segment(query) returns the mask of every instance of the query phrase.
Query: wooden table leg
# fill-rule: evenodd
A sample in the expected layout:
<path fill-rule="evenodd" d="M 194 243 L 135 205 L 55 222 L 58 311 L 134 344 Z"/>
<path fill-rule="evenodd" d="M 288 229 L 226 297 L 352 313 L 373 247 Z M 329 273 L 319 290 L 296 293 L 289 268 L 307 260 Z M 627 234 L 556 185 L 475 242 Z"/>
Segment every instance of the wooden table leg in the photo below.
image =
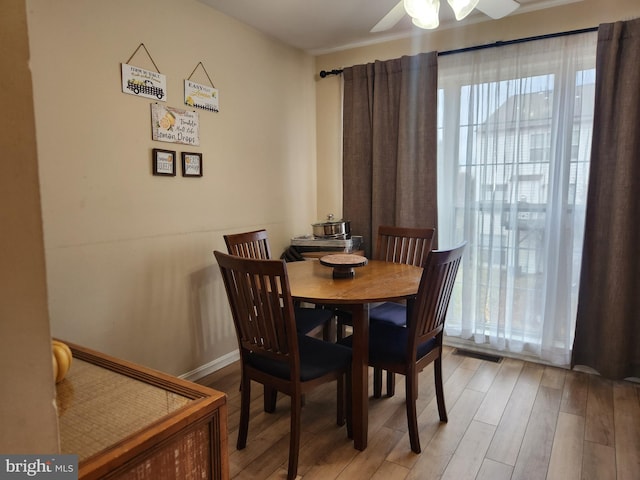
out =
<path fill-rule="evenodd" d="M 367 448 L 368 426 L 368 365 L 369 317 L 368 304 L 363 305 L 355 305 L 351 306 L 353 327 L 353 368 L 352 385 L 353 425 L 354 447 L 358 450 L 363 450 Z"/>

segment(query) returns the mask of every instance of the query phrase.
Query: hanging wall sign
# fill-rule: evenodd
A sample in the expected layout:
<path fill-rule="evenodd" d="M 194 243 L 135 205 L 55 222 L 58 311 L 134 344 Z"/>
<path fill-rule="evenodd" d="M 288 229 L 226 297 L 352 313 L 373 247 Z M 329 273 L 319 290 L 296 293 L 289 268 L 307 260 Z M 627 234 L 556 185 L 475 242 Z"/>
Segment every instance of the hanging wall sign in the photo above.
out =
<path fill-rule="evenodd" d="M 199 146 L 199 117 L 197 112 L 193 111 L 179 109 L 170 107 L 156 103 L 151 103 L 152 125 L 152 139 L 158 141 Z"/>
<path fill-rule="evenodd" d="M 191 107 L 199 108 L 213 112 L 219 112 L 219 93 L 212 81 L 202 62 L 199 62 L 194 69 L 191 74 L 184 82 L 184 102 Z M 200 78 L 208 80 L 209 85 L 207 85 L 193 81 L 192 78 L 198 69 L 201 69 Z"/>
<path fill-rule="evenodd" d="M 194 107 L 199 108 L 213 112 L 219 112 L 218 93 L 218 89 L 213 87 L 196 83 L 187 79 L 184 82 L 184 100 L 185 104 Z"/>
<path fill-rule="evenodd" d="M 127 61 L 121 65 L 122 71 L 122 91 L 128 94 L 166 101 L 166 76 L 161 73 L 146 47 L 142 42 Z M 150 71 L 130 64 L 131 60 L 137 55 L 141 48 L 142 48 L 155 68 L 155 71 Z"/>
<path fill-rule="evenodd" d="M 147 70 L 134 66 L 122 63 L 122 92 L 143 97 L 166 101 L 166 76 L 157 72 Z"/>

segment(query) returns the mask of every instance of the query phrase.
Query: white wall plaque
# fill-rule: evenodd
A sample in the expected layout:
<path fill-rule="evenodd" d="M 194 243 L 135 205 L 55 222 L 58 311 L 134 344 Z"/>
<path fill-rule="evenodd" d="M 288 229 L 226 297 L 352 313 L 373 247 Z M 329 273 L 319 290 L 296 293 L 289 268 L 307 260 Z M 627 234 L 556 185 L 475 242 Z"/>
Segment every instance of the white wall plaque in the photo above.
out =
<path fill-rule="evenodd" d="M 166 76 L 160 73 L 143 69 L 138 67 L 122 63 L 122 89 L 123 93 L 149 98 L 166 101 Z"/>
<path fill-rule="evenodd" d="M 158 141 L 199 146 L 199 117 L 198 112 L 174 108 L 156 103 L 151 103 L 152 125 L 152 139 Z"/>
<path fill-rule="evenodd" d="M 184 101 L 186 105 L 214 112 L 219 112 L 218 89 L 210 86 L 199 84 L 187 79 L 184 82 Z"/>

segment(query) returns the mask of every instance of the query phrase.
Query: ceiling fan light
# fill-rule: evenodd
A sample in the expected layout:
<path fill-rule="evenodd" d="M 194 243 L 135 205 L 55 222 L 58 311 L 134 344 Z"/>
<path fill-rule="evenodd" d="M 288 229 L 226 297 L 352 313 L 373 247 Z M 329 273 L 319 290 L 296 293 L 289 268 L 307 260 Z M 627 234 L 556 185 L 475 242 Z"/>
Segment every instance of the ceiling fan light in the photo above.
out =
<path fill-rule="evenodd" d="M 404 0 L 403 2 L 406 13 L 413 18 L 419 16 L 420 12 L 423 8 L 423 0 Z"/>
<path fill-rule="evenodd" d="M 439 19 L 437 13 L 433 16 L 424 16 L 419 18 L 417 17 L 412 18 L 412 23 L 416 26 L 423 29 L 436 29 L 439 25 Z"/>
<path fill-rule="evenodd" d="M 404 0 L 404 8 L 408 15 L 415 19 L 420 19 L 420 23 L 431 24 L 434 18 L 437 19 L 440 5 L 439 0 Z"/>
<path fill-rule="evenodd" d="M 480 0 L 447 0 L 449 4 L 452 8 L 454 12 L 457 21 L 459 21 L 465 18 L 476 7 Z"/>

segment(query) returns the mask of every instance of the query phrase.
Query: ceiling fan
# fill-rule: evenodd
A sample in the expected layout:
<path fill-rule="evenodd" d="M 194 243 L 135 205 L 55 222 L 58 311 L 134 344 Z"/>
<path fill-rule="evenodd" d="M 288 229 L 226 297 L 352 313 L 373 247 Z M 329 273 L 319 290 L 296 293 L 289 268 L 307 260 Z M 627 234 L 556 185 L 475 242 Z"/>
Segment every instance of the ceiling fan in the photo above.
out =
<path fill-rule="evenodd" d="M 383 32 L 393 27 L 406 15 L 411 16 L 413 24 L 421 28 L 432 29 L 436 28 L 439 24 L 438 11 L 439 13 L 440 0 L 401 0 L 372 28 L 370 32 Z M 446 0 L 453 10 L 458 21 L 466 17 L 474 8 L 494 19 L 498 19 L 508 15 L 517 9 L 521 5 L 513 0 Z"/>

